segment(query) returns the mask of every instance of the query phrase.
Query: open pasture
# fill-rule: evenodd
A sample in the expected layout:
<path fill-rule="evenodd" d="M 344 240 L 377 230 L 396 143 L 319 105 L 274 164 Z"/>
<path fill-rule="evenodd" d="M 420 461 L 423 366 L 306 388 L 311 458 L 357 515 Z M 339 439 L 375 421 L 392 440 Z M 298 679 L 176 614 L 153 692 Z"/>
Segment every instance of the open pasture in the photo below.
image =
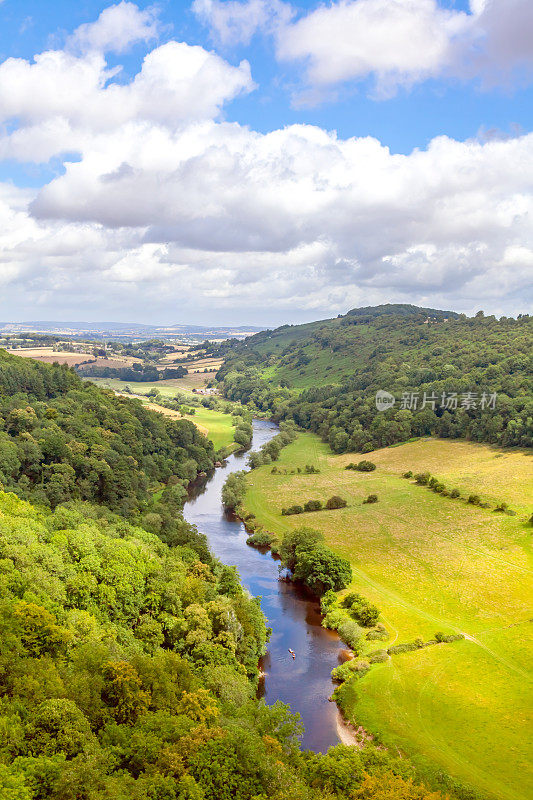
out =
<path fill-rule="evenodd" d="M 127 385 L 133 394 L 145 394 L 155 387 L 163 397 L 172 398 L 178 393 L 191 393 L 192 389 L 203 388 L 207 383 L 209 379 L 209 374 L 197 373 L 190 373 L 182 378 L 169 379 L 151 382 L 122 381 L 114 378 L 102 378 L 92 377 L 88 379 L 100 386 L 123 392 Z"/>
<path fill-rule="evenodd" d="M 359 682 L 345 684 L 341 691 L 342 708 L 349 717 L 380 737 L 386 745 L 406 751 L 423 771 L 443 770 L 458 780 L 479 790 L 484 797 L 526 800 L 532 790 L 528 761 L 527 709 L 531 707 L 531 630 L 533 589 L 530 515 L 533 504 L 532 459 L 522 450 L 503 450 L 463 441 L 425 439 L 375 451 L 364 457 L 376 463 L 376 471 L 365 473 L 345 469 L 346 464 L 363 458 L 357 454 L 335 456 L 315 435 L 303 432 L 295 442 L 284 449 L 276 466 L 283 473 L 273 474 L 269 465 L 252 472 L 245 505 L 267 529 L 277 534 L 304 525 L 320 529 L 331 547 L 351 560 L 355 589 L 377 605 L 389 635 L 388 643 L 368 643 L 377 647 L 433 637 L 436 632 L 465 634 L 466 640 L 399 655 L 374 668 Z M 488 510 L 468 504 L 465 499 L 450 499 L 400 476 L 407 470 L 432 473 L 449 488 L 458 488 L 463 498 L 475 492 L 492 505 Z M 348 508 L 282 517 L 281 508 L 312 499 L 324 500 L 337 493 L 348 501 Z M 282 474 L 310 463 L 321 469 L 318 475 Z M 517 516 L 495 513 L 493 507 L 505 501 Z M 362 504 L 368 494 L 378 494 L 377 504 Z"/>

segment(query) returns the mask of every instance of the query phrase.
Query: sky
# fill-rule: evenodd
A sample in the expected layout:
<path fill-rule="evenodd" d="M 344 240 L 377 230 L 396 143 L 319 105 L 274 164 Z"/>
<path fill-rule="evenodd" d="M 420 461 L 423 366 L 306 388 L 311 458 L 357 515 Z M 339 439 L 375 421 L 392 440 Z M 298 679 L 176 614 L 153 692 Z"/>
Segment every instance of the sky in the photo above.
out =
<path fill-rule="evenodd" d="M 273 326 L 334 316 L 355 307 L 388 302 L 409 303 L 464 312 L 513 316 L 531 311 L 533 268 L 533 2 L 526 0 L 309 0 L 205 0 L 109 3 L 96 0 L 0 0 L 0 321 L 66 320 Z"/>

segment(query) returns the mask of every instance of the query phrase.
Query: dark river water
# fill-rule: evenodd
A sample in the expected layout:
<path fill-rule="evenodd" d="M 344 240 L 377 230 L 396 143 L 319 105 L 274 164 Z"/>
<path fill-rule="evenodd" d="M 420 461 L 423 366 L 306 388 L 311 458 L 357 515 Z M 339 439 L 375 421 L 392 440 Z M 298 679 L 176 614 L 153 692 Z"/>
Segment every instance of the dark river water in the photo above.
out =
<path fill-rule="evenodd" d="M 229 456 L 225 466 L 216 470 L 211 478 L 201 485 L 195 487 L 184 509 L 185 518 L 207 536 L 212 551 L 223 562 L 237 567 L 243 584 L 253 596 L 262 596 L 261 607 L 273 632 L 262 665 L 265 674 L 263 694 L 268 704 L 280 700 L 291 705 L 292 712 L 300 712 L 305 728 L 303 747 L 323 752 L 330 746 L 338 743 L 337 726 L 338 711 L 335 704 L 327 701 L 334 688 L 330 675 L 331 669 L 340 663 L 342 645 L 335 633 L 322 629 L 318 602 L 305 594 L 297 586 L 278 580 L 278 562 L 268 553 L 262 553 L 246 544 L 247 535 L 243 524 L 224 511 L 221 501 L 221 491 L 228 473 L 246 469 L 246 453 Z M 278 432 L 278 427 L 269 421 L 255 420 L 252 449 L 257 450 Z M 296 652 L 295 660 L 288 651 L 288 647 Z"/>

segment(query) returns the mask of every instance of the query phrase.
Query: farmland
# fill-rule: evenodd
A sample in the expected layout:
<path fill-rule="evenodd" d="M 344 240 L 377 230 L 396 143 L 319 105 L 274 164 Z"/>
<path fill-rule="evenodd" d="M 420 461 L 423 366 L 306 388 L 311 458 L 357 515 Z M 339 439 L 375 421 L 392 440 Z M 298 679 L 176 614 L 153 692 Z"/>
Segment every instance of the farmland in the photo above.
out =
<path fill-rule="evenodd" d="M 121 392 L 128 386 L 133 394 L 145 394 L 155 387 L 164 398 L 172 398 L 178 393 L 191 393 L 192 389 L 203 388 L 206 384 L 208 380 L 208 375 L 199 372 L 197 373 L 190 373 L 182 378 L 178 378 L 149 382 L 122 381 L 115 378 L 107 378 L 89 377 L 91 381 L 104 388 L 109 388 Z"/>
<path fill-rule="evenodd" d="M 344 469 L 354 455 L 334 455 L 314 434 L 304 433 L 283 451 L 276 465 L 282 474 L 272 474 L 269 465 L 254 471 L 244 504 L 267 529 L 277 534 L 306 524 L 322 531 L 328 544 L 351 561 L 355 589 L 378 606 L 391 644 L 433 637 L 436 631 L 465 634 L 465 640 L 398 655 L 375 667 L 361 680 L 344 684 L 338 694 L 346 715 L 376 735 L 389 747 L 397 747 L 410 755 L 423 771 L 443 770 L 461 782 L 479 790 L 485 797 L 525 800 L 529 792 L 526 709 L 531 698 L 526 654 L 531 625 L 531 528 L 528 524 L 533 494 L 531 456 L 520 450 L 502 450 L 463 441 L 424 439 L 372 452 L 369 457 L 377 465 L 375 472 L 363 473 Z M 336 493 L 348 500 L 348 508 L 287 517 L 281 515 L 281 508 L 315 498 L 323 500 Z M 462 499 L 447 498 L 400 476 L 407 470 L 432 473 L 449 488 L 459 488 Z M 322 470 L 316 475 L 284 474 L 310 463 Z M 476 492 L 491 508 L 474 507 L 463 498 Z M 493 507 L 505 501 L 517 516 L 493 513 Z M 379 496 L 376 504 L 362 504 L 369 493 Z"/>

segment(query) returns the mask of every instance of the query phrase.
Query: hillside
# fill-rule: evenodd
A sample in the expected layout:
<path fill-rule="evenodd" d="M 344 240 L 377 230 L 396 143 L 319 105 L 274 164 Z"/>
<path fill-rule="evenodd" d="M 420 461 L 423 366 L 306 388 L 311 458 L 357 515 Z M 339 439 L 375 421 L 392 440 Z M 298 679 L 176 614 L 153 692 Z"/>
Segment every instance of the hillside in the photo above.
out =
<path fill-rule="evenodd" d="M 504 445 L 531 446 L 533 413 L 532 388 L 533 319 L 526 316 L 516 319 L 458 315 L 451 312 L 392 305 L 356 309 L 336 319 L 262 332 L 241 342 L 225 344 L 226 360 L 218 375 L 227 398 L 255 403 L 259 409 L 270 411 L 278 419 L 290 419 L 326 439 L 336 452 L 363 451 L 431 433 L 445 437 L 466 438 Z M 384 391 L 394 396 L 394 406 L 380 412 L 376 407 L 376 392 Z"/>
<path fill-rule="evenodd" d="M 0 349 L 0 486 L 36 504 L 53 508 L 70 500 L 91 501 L 118 513 L 173 543 L 194 542 L 202 554 L 207 553 L 206 540 L 182 520 L 181 511 L 187 486 L 199 473 L 213 468 L 215 457 L 213 444 L 188 420 L 173 422 L 144 407 L 141 401 L 122 397 L 83 381 L 69 367 L 44 364 L 10 355 Z"/>
<path fill-rule="evenodd" d="M 406 753 L 425 775 L 448 776 L 444 785 L 451 788 L 458 784 L 476 789 L 484 799 L 527 800 L 533 787 L 527 731 L 531 724 L 531 673 L 528 655 L 531 651 L 532 550 L 530 521 L 533 480 L 530 453 L 517 449 L 502 450 L 482 444 L 429 438 L 374 451 L 369 457 L 375 468 L 367 473 L 345 468 L 355 459 L 348 455 L 335 455 L 316 435 L 306 432 L 283 449 L 274 465 L 259 466 L 249 477 L 242 514 L 254 514 L 254 524 L 278 537 L 303 527 L 321 532 L 327 545 L 351 562 L 354 590 L 377 607 L 381 629 L 358 628 L 358 640 L 349 643 L 368 671 L 347 673 L 334 695 L 349 720 L 371 732 L 388 747 Z M 337 494 L 347 502 L 346 508 L 283 515 L 282 509 L 326 499 Z M 435 490 L 402 475 L 409 472 L 433 475 L 439 482 Z M 460 641 L 429 646 L 437 633 L 466 636 Z M 305 465 L 311 465 L 318 471 L 308 474 Z M 465 789 L 460 797 L 475 797 Z M 467 500 L 478 495 L 479 505 Z M 373 494 L 377 502 L 364 502 Z"/>

